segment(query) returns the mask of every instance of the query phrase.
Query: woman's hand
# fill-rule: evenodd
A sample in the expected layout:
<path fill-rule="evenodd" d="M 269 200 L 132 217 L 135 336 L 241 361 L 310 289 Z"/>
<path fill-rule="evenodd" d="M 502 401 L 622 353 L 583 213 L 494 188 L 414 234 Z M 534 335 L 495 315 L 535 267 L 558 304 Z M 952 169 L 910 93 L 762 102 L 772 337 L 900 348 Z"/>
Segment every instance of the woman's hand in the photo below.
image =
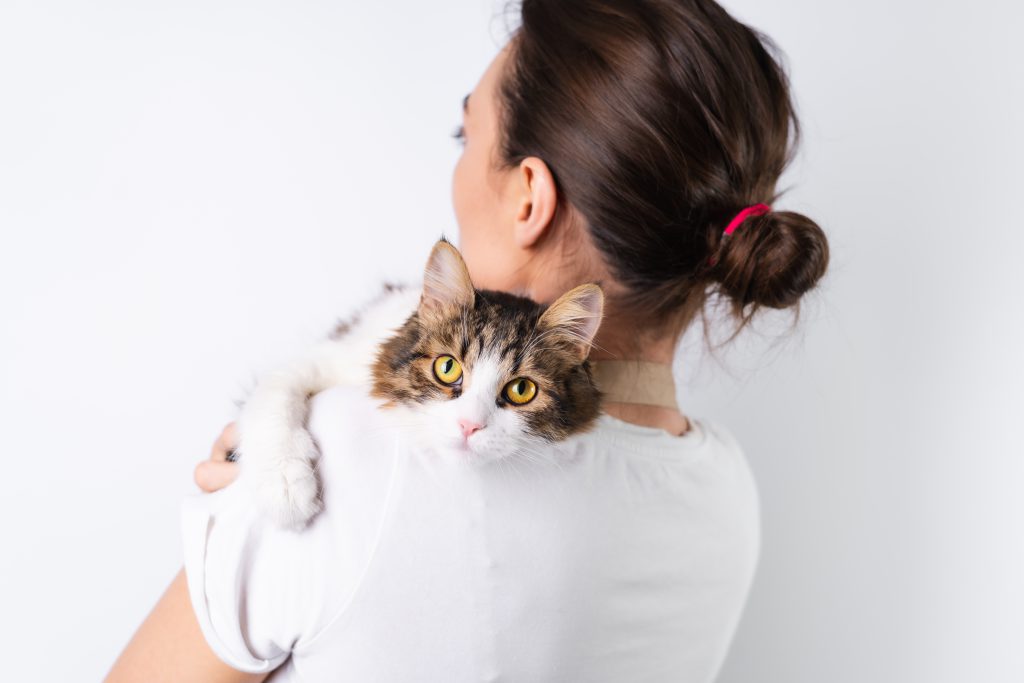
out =
<path fill-rule="evenodd" d="M 227 424 L 213 445 L 208 460 L 201 461 L 194 470 L 194 479 L 199 488 L 207 492 L 214 492 L 230 484 L 238 475 L 238 465 L 234 462 L 228 460 L 228 454 L 236 448 L 238 444 L 237 424 L 232 422 Z"/>

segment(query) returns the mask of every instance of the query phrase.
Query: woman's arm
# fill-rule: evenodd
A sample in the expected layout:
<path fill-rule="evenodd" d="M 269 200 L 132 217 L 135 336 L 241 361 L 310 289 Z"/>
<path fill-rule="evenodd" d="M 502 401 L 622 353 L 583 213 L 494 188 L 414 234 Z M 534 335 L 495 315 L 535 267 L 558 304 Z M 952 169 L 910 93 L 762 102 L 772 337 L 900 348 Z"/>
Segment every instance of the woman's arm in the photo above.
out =
<path fill-rule="evenodd" d="M 116 661 L 105 679 L 105 683 L 157 683 L 186 681 L 200 683 L 252 683 L 264 680 L 268 673 L 257 674 L 245 673 L 229 667 L 214 654 L 203 636 L 190 601 L 184 569 L 178 572 L 168 588 Z M 209 492 L 222 488 L 232 481 L 237 474 L 237 465 L 226 460 L 227 452 L 237 446 L 237 434 L 233 422 L 224 429 L 212 448 L 210 459 L 202 462 L 196 469 L 194 475 L 197 485 Z"/>
<path fill-rule="evenodd" d="M 190 602 L 185 573 L 182 568 L 176 575 L 167 589 L 116 661 L 105 679 L 105 683 L 178 683 L 185 681 L 200 683 L 253 683 L 265 680 L 267 673 L 254 674 L 242 672 L 228 666 L 213 653 L 202 634 Z"/>

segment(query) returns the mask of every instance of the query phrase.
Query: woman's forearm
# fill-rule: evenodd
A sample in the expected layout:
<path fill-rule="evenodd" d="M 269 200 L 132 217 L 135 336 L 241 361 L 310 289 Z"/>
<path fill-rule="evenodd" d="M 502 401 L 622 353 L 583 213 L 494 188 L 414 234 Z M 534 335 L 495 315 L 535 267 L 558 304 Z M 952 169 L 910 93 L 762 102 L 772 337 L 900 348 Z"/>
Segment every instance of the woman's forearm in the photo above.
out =
<path fill-rule="evenodd" d="M 116 661 L 105 679 L 105 683 L 178 683 L 185 681 L 200 683 L 254 683 L 264 680 L 266 673 L 256 674 L 242 672 L 228 666 L 213 653 L 202 634 L 190 602 L 184 569 L 181 569 Z"/>

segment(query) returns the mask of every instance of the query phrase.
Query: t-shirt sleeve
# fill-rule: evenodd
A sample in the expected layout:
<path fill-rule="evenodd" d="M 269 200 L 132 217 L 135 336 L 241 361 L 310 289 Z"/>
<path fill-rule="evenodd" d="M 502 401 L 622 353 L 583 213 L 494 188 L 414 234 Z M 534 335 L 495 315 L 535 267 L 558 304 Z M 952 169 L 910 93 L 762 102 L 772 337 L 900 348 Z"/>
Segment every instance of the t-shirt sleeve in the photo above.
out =
<path fill-rule="evenodd" d="M 299 607 L 306 602 L 294 593 L 299 580 L 301 545 L 286 537 L 269 526 L 246 498 L 247 492 L 239 486 L 232 485 L 212 494 L 194 494 L 185 498 L 181 506 L 181 525 L 185 567 L 191 603 L 204 636 L 215 654 L 234 669 L 254 673 L 271 671 L 284 661 L 307 625 Z"/>
<path fill-rule="evenodd" d="M 373 552 L 386 505 L 392 470 L 391 460 L 359 441 L 357 425 L 364 424 L 374 405 L 355 391 L 330 390 L 314 398 L 309 426 L 323 454 L 318 465 L 325 509 L 300 531 L 279 528 L 259 512 L 250 488 L 234 483 L 214 493 L 192 493 L 181 500 L 180 517 L 185 569 L 191 603 L 203 634 L 215 654 L 228 665 L 243 672 L 268 672 L 280 666 L 294 649 L 316 637 L 343 610 L 357 590 Z"/>

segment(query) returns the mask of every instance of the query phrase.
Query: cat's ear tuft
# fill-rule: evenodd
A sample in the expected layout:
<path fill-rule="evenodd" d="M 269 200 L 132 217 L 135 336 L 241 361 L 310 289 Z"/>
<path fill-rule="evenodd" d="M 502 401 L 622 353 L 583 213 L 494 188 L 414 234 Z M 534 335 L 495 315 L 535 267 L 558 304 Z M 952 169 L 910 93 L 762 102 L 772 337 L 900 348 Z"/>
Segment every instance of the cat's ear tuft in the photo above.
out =
<path fill-rule="evenodd" d="M 538 327 L 549 329 L 555 334 L 560 334 L 574 346 L 580 360 L 584 360 L 589 354 L 593 339 L 600 325 L 603 313 L 604 297 L 603 292 L 597 284 L 585 284 L 576 287 L 561 296 L 545 310 L 538 322 Z"/>
<path fill-rule="evenodd" d="M 420 310 L 429 313 L 445 313 L 458 308 L 472 308 L 475 297 L 474 290 L 467 267 L 461 255 L 455 247 L 443 238 L 433 247 L 425 269 L 423 289 L 420 304 Z"/>

